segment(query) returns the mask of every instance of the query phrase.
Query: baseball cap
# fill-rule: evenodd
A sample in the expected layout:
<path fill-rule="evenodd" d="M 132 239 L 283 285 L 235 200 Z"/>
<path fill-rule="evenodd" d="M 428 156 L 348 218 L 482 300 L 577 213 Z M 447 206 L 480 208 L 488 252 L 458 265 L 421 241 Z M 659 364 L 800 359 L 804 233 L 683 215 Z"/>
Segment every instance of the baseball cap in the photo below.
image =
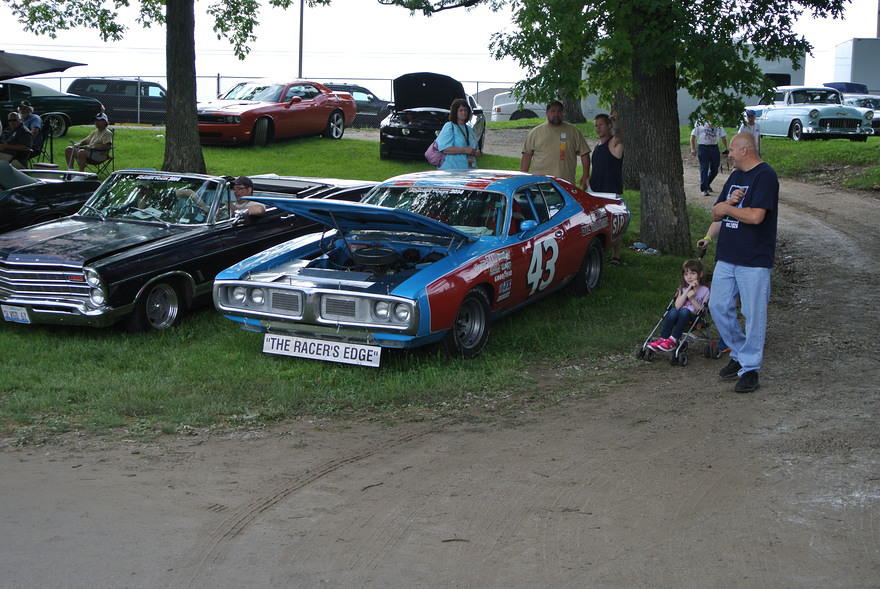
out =
<path fill-rule="evenodd" d="M 754 110 L 750 109 L 749 109 L 745 111 L 746 116 L 756 116 L 756 112 Z"/>
<path fill-rule="evenodd" d="M 233 185 L 241 185 L 249 188 L 253 188 L 253 182 L 249 177 L 245 176 L 240 176 L 233 181 Z"/>
<path fill-rule="evenodd" d="M 109 119 L 105 113 L 97 113 L 95 117 L 96 120 L 103 120 L 108 122 L 109 124 Z"/>

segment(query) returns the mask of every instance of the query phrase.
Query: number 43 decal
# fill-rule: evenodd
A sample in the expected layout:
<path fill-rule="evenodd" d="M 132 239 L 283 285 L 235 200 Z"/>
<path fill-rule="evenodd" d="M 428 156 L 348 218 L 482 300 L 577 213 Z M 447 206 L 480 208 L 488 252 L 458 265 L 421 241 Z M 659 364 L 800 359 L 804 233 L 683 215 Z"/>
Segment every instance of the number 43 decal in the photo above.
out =
<path fill-rule="evenodd" d="M 535 243 L 527 275 L 527 283 L 530 288 L 529 296 L 544 289 L 551 284 L 555 275 L 556 265 L 555 267 L 559 252 L 559 245 L 554 237 L 549 237 L 541 242 Z"/>

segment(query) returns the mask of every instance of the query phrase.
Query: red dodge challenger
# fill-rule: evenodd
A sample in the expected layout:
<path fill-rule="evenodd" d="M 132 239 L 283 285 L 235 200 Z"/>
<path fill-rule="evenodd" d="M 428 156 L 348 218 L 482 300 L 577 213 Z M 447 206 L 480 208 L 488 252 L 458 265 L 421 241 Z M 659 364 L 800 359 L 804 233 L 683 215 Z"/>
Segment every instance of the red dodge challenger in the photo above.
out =
<path fill-rule="evenodd" d="M 348 93 L 332 91 L 320 83 L 306 81 L 280 82 L 265 80 L 253 80 L 238 84 L 216 100 L 198 104 L 198 127 L 201 144 L 233 144 L 252 143 L 256 145 L 265 145 L 274 139 L 306 135 L 321 134 L 332 139 L 339 139 L 343 136 L 345 127 L 353 122 L 356 112 L 356 107 L 353 97 Z"/>

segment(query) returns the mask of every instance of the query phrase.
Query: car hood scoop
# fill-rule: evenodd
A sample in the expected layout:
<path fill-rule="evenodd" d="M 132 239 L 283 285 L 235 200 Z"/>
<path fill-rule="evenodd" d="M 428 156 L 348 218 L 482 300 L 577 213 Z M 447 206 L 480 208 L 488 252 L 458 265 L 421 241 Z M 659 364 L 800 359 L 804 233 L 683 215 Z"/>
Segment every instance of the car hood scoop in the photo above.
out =
<path fill-rule="evenodd" d="M 345 233 L 357 230 L 367 230 L 397 232 L 409 232 L 469 241 L 475 241 L 474 237 L 439 221 L 408 211 L 367 204 L 331 200 L 295 199 L 285 199 L 266 197 L 253 197 L 249 199 L 278 207 L 302 217 L 322 224 L 330 228 L 335 228 Z"/>

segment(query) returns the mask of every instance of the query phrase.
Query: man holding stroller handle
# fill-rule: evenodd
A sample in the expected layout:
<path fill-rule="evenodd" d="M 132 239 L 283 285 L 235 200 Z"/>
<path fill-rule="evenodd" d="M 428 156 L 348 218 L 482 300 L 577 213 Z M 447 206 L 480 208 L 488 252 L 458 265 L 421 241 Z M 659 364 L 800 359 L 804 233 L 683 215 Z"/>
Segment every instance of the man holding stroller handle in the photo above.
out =
<path fill-rule="evenodd" d="M 723 379 L 738 379 L 734 391 L 746 394 L 759 388 L 758 373 L 761 367 L 767 322 L 767 309 L 770 293 L 770 277 L 774 262 L 776 240 L 779 184 L 776 172 L 758 156 L 754 139 L 750 133 L 739 133 L 732 139 L 729 149 L 734 168 L 712 210 L 713 223 L 696 245 L 702 249 L 717 237 L 716 262 L 709 305 L 712 317 L 722 338 L 731 349 L 731 360 L 718 374 Z M 746 321 L 744 333 L 737 319 L 737 295 L 740 300 L 741 312 Z"/>

